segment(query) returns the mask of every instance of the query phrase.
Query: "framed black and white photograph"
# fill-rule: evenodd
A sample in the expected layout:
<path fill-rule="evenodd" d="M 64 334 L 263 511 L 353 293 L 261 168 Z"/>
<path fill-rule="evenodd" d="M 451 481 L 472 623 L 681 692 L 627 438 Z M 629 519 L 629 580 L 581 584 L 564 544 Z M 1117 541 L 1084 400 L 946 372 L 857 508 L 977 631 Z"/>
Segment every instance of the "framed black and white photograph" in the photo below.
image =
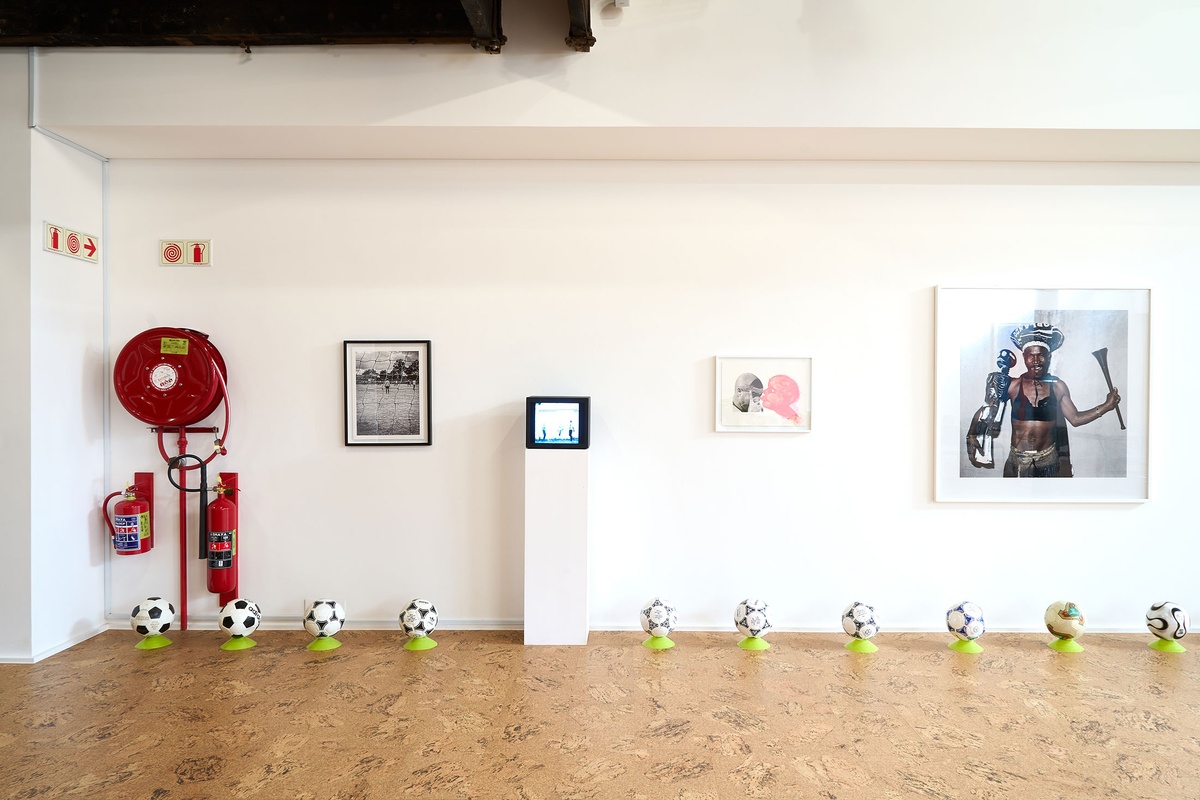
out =
<path fill-rule="evenodd" d="M 430 340 L 373 341 L 347 340 L 344 344 L 345 421 L 345 445 L 431 445 L 430 374 Z"/>
<path fill-rule="evenodd" d="M 1007 289 L 939 288 L 937 293 L 936 462 L 935 498 L 940 501 L 1027 502 L 1139 502 L 1148 499 L 1150 293 L 1148 289 Z"/>
<path fill-rule="evenodd" d="M 811 431 L 812 390 L 811 357 L 715 357 L 716 406 L 715 427 L 716 432 L 779 433 L 802 433 Z"/>

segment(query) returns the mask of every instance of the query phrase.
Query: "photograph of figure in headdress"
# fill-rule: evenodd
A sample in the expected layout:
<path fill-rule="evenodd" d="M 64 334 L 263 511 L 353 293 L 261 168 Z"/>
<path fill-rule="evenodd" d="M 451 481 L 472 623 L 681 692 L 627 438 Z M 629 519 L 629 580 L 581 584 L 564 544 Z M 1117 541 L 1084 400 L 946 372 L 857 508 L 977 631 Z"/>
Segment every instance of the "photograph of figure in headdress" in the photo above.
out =
<path fill-rule="evenodd" d="M 1053 354 L 1063 346 L 1066 338 L 1060 326 L 1047 322 L 997 326 L 1002 331 L 1008 331 L 1008 342 L 1003 342 L 996 362 L 1000 370 L 987 374 L 983 403 L 966 424 L 965 448 L 968 464 L 961 467 L 963 477 L 972 476 L 972 469 L 996 469 L 994 440 L 1003 432 L 1005 410 L 1008 414 L 1009 446 L 1001 474 L 1006 478 L 1069 478 L 1074 476 L 1067 425 L 1078 427 L 1096 422 L 1106 414 L 1119 409 L 1120 396 L 1115 386 L 1109 388 L 1101 403 L 1080 411 L 1065 379 L 1051 372 Z M 1114 349 L 1123 356 L 1119 360 L 1108 355 L 1114 350 L 1107 345 L 1091 352 L 1095 362 L 1073 365 L 1076 372 L 1084 368 L 1110 375 L 1111 361 L 1121 360 L 1119 375 L 1124 373 L 1123 357 L 1127 350 L 1127 313 L 1122 311 L 1072 311 L 1079 333 L 1092 337 L 1092 343 L 1102 340 L 1118 346 Z M 1093 466 L 1094 477 L 1123 477 L 1126 471 L 1124 437 L 1117 437 Z M 1008 368 L 1018 361 L 1023 362 L 1023 371 L 1015 377 L 1008 376 Z M 1035 317 L 1063 316 L 1059 313 L 1035 312 Z M 1010 342 L 1012 350 L 1002 346 Z"/>
<path fill-rule="evenodd" d="M 1145 481 L 1145 385 L 1148 331 L 1148 291 L 1144 306 L 1122 307 L 1129 290 L 1052 291 L 1048 290 L 942 290 L 939 294 L 939 499 L 944 499 L 940 490 L 951 487 L 953 477 L 973 484 L 1019 478 L 1108 479 Z M 984 488 L 980 499 L 1082 499 L 1094 493 L 1055 482 L 1053 488 Z M 957 455 L 950 463 L 946 450 L 952 408 Z M 954 292 L 976 293 L 968 301 Z M 1135 399 L 1135 413 L 1128 414 L 1130 398 Z M 1123 299 L 1119 302 L 1106 293 L 1114 292 Z"/>

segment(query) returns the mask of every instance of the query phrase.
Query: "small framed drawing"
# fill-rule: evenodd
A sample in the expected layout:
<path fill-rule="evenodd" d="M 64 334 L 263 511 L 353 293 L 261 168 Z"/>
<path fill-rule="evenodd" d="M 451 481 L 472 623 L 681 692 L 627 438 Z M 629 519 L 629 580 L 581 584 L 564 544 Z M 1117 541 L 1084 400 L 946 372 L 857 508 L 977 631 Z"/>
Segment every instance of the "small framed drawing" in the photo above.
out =
<path fill-rule="evenodd" d="M 716 408 L 715 429 L 719 432 L 780 433 L 802 433 L 811 431 L 811 357 L 715 357 Z"/>
<path fill-rule="evenodd" d="M 345 445 L 431 445 L 430 371 L 430 340 L 378 341 L 348 340 L 344 342 Z"/>
<path fill-rule="evenodd" d="M 1148 499 L 1150 293 L 1148 289 L 1003 289 L 941 288 L 937 289 L 935 495 L 937 501 L 1034 502 L 1139 502 Z M 1070 480 L 1016 480 L 1012 478 L 1057 478 Z"/>

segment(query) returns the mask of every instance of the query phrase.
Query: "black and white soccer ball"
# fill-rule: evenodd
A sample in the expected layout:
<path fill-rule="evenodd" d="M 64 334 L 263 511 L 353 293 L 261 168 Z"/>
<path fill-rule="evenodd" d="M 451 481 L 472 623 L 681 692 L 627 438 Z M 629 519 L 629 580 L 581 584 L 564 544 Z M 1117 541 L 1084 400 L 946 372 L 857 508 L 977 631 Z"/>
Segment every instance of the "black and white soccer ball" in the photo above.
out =
<path fill-rule="evenodd" d="M 399 619 L 400 626 L 409 637 L 418 638 L 429 636 L 434 630 L 438 622 L 438 613 L 433 603 L 423 599 L 413 599 L 402 612 Z"/>
<path fill-rule="evenodd" d="M 651 636 L 660 637 L 668 636 L 677 626 L 678 621 L 675 607 L 659 597 L 654 597 L 647 601 L 643 606 L 640 613 L 640 620 L 642 629 Z"/>
<path fill-rule="evenodd" d="M 257 630 L 261 622 L 262 614 L 257 603 L 242 598 L 238 598 L 226 604 L 222 609 L 219 616 L 219 626 L 233 638 L 249 637 Z"/>
<path fill-rule="evenodd" d="M 1146 615 L 1147 626 L 1154 635 L 1163 640 L 1174 641 L 1181 639 L 1187 634 L 1190 623 L 1189 614 L 1180 605 L 1171 601 L 1165 601 L 1151 606 Z"/>
<path fill-rule="evenodd" d="M 975 602 L 963 601 L 947 611 L 946 622 L 948 630 L 961 640 L 972 641 L 982 636 L 986 631 L 982 609 Z"/>
<path fill-rule="evenodd" d="M 313 636 L 319 638 L 333 637 L 341 630 L 346 618 L 344 609 L 340 603 L 331 599 L 317 599 L 308 604 L 303 620 L 304 629 Z"/>
<path fill-rule="evenodd" d="M 768 617 L 768 606 L 766 602 L 758 599 L 744 599 L 736 608 L 734 614 L 734 623 L 738 631 L 748 637 L 763 638 L 772 627 Z"/>
<path fill-rule="evenodd" d="M 856 601 L 847 606 L 842 615 L 842 626 L 847 634 L 857 639 L 868 640 L 878 633 L 879 627 L 873 606 Z"/>
<path fill-rule="evenodd" d="M 149 636 L 161 634 L 170 629 L 175 617 L 175 610 L 172 604 L 160 597 L 150 597 L 137 604 L 131 612 L 131 628 L 143 636 Z"/>

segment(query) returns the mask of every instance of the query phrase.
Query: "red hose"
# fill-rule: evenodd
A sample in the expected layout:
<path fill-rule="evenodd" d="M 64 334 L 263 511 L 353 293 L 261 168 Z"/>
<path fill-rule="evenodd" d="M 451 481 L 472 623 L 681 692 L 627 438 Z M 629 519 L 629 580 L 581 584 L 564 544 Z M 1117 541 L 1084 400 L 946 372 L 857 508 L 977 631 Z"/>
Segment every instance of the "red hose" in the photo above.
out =
<path fill-rule="evenodd" d="M 108 509 L 108 505 L 112 498 L 122 495 L 126 492 L 120 491 L 109 494 L 104 500 L 102 506 L 103 517 L 110 532 L 110 539 L 115 539 L 115 529 L 111 521 Z"/>

